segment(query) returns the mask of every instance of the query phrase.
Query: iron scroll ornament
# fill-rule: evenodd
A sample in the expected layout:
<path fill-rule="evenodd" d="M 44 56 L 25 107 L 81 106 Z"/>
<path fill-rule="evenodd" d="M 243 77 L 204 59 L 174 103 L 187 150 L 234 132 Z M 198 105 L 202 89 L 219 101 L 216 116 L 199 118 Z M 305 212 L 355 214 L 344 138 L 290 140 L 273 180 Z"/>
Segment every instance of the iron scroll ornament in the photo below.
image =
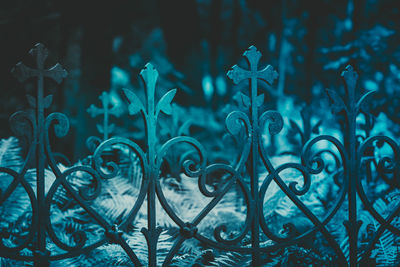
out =
<path fill-rule="evenodd" d="M 304 164 L 290 163 L 274 168 L 267 155 L 260 137 L 261 130 L 268 121 L 269 134 L 278 134 L 283 126 L 283 119 L 277 111 L 266 111 L 260 117 L 257 112 L 264 99 L 264 95 L 258 95 L 257 80 L 261 80 L 270 84 L 277 78 L 277 74 L 270 65 L 261 71 L 257 70 L 258 62 L 262 55 L 253 45 L 244 53 L 251 70 L 244 70 L 235 65 L 227 74 L 236 83 L 249 79 L 249 96 L 241 95 L 248 103 L 248 115 L 242 111 L 233 111 L 226 117 L 226 128 L 233 135 L 238 134 L 243 127 L 246 132 L 245 141 L 235 163 L 231 165 L 219 163 L 207 165 L 207 156 L 201 144 L 191 137 L 181 136 L 170 139 L 157 150 L 156 141 L 156 131 L 157 119 L 159 112 L 170 113 L 172 99 L 177 91 L 171 90 L 162 97 L 156 106 L 154 102 L 155 85 L 158 73 L 150 63 L 140 72 L 147 89 L 147 109 L 132 91 L 125 90 L 126 97 L 129 101 L 129 111 L 131 115 L 138 113 L 142 114 L 146 127 L 146 153 L 137 144 L 125 138 L 115 137 L 103 142 L 96 150 L 94 154 L 95 167 L 104 178 L 113 178 L 118 172 L 118 165 L 114 162 L 104 163 L 101 157 L 103 151 L 117 144 L 123 144 L 129 147 L 139 156 L 144 172 L 144 177 L 138 198 L 131 212 L 125 222 L 121 224 L 120 229 L 124 230 L 134 219 L 147 194 L 148 220 L 148 227 L 141 229 L 147 240 L 149 252 L 149 266 L 156 266 L 157 239 L 161 229 L 156 226 L 155 199 L 156 194 L 163 208 L 180 229 L 179 235 L 163 262 L 163 266 L 168 266 L 184 241 L 190 238 L 196 238 L 207 246 L 230 251 L 252 254 L 252 266 L 261 266 L 261 254 L 273 252 L 277 249 L 296 243 L 308 237 L 316 231 L 321 231 L 338 255 L 341 262 L 346 262 L 345 256 L 335 240 L 325 227 L 326 224 L 338 210 L 345 197 L 347 183 L 345 181 L 337 201 L 321 222 L 297 197 L 303 195 L 309 190 L 311 182 L 310 174 L 316 174 L 322 171 L 324 163 L 319 153 L 313 157 L 310 152 L 313 145 L 321 140 L 325 140 L 332 143 L 341 154 L 343 163 L 347 161 L 344 147 L 338 140 L 330 136 L 320 136 L 307 144 L 302 154 Z M 161 189 L 159 176 L 161 164 L 166 151 L 174 145 L 182 142 L 190 144 L 197 153 L 199 161 L 195 162 L 190 159 L 181 161 L 186 175 L 197 178 L 199 189 L 203 195 L 212 199 L 204 209 L 190 222 L 183 222 L 170 206 Z M 273 179 L 286 194 L 315 225 L 312 229 L 294 237 L 289 231 L 287 236 L 278 236 L 269 230 L 262 213 L 263 199 L 268 187 Z M 247 208 L 246 219 L 241 232 L 231 239 L 224 239 L 222 233 L 228 229 L 222 224 L 215 227 L 213 240 L 199 233 L 197 226 L 216 205 L 236 182 L 242 191 Z M 299 171 L 303 175 L 304 181 L 303 185 L 299 190 L 294 182 L 288 186 L 284 182 L 279 173 L 288 168 L 293 168 Z M 220 183 L 214 190 L 209 190 L 206 185 L 207 176 L 217 170 L 223 171 L 231 176 L 225 184 Z M 263 179 L 260 189 L 258 166 L 260 159 L 270 174 Z M 275 241 L 274 245 L 260 247 L 260 228 L 266 236 Z M 242 175 L 246 168 L 246 163 L 249 167 L 250 189 L 245 183 Z M 246 246 L 237 245 L 251 231 L 251 246 Z M 314 162 L 319 163 L 316 169 L 312 167 Z M 291 229 L 290 224 L 283 227 Z"/>
<path fill-rule="evenodd" d="M 118 165 L 114 162 L 104 163 L 100 156 L 106 149 L 117 144 L 122 144 L 131 148 L 139 156 L 144 172 L 144 177 L 138 198 L 132 210 L 120 227 L 123 231 L 133 221 L 147 194 L 148 227 L 141 229 L 147 240 L 149 254 L 148 259 L 149 266 L 156 266 L 157 239 L 161 231 L 156 225 L 155 196 L 157 196 L 163 208 L 174 222 L 179 226 L 180 232 L 164 261 L 163 266 L 169 266 L 172 260 L 185 240 L 191 238 L 196 238 L 204 244 L 216 248 L 254 254 L 254 263 L 258 265 L 260 252 L 258 237 L 252 243 L 253 248 L 237 246 L 238 242 L 244 238 L 251 228 L 254 236 L 258 236 L 259 220 L 258 216 L 259 194 L 258 189 L 253 186 L 258 183 L 257 169 L 252 175 L 254 179 L 251 190 L 247 186 L 241 174 L 249 157 L 254 157 L 253 163 L 254 167 L 258 159 L 258 116 L 257 112 L 263 96 L 256 96 L 256 83 L 251 87 L 252 99 L 250 104 L 253 113 L 252 120 L 243 112 L 237 111 L 230 113 L 226 120 L 227 129 L 232 134 L 237 134 L 241 127 L 245 128 L 247 135 L 246 141 L 235 165 L 224 164 L 220 163 L 207 165 L 207 157 L 204 147 L 196 140 L 187 136 L 174 137 L 163 144 L 157 150 L 156 141 L 156 134 L 157 118 L 160 112 L 170 114 L 172 110 L 171 102 L 177 90 L 172 90 L 166 93 L 155 106 L 154 100 L 155 86 L 158 73 L 151 64 L 147 64 L 140 75 L 146 87 L 147 93 L 147 109 L 131 90 L 123 90 L 130 104 L 128 108 L 131 116 L 139 112 L 144 119 L 146 131 L 146 153 L 142 151 L 138 145 L 127 139 L 118 137 L 111 138 L 99 145 L 94 154 L 94 161 L 95 167 L 104 178 L 113 178 L 118 172 Z M 198 161 L 180 159 L 186 176 L 198 178 L 198 187 L 202 194 L 212 199 L 195 218 L 189 222 L 182 221 L 169 204 L 162 191 L 159 177 L 161 165 L 166 152 L 178 143 L 186 143 L 192 146 L 197 155 Z M 242 230 L 236 237 L 229 239 L 224 239 L 222 233 L 226 231 L 226 226 L 222 224 L 215 227 L 214 232 L 215 241 L 199 233 L 197 226 L 216 205 L 235 183 L 238 184 L 243 193 L 247 208 L 246 219 Z M 261 54 L 252 47 L 246 54 L 250 64 L 252 72 L 241 71 L 236 67 L 237 73 L 232 72 L 227 75 L 236 75 L 234 79 L 237 80 L 249 78 L 254 79 L 262 79 L 271 84 L 278 74 L 269 66 L 263 71 L 252 73 L 256 67 L 259 59 L 253 57 Z M 269 120 L 270 133 L 275 134 L 282 128 L 283 122 L 279 114 L 273 111 L 267 111 L 259 117 L 262 124 Z M 206 184 L 207 176 L 217 170 L 225 172 L 231 176 L 225 184 L 220 183 L 214 190 L 208 189 Z M 253 104 L 253 99 L 257 99 L 257 104 Z M 193 152 L 185 155 L 193 156 Z"/>
<path fill-rule="evenodd" d="M 119 244 L 126 252 L 134 264 L 139 264 L 139 261 L 122 237 L 122 233 L 116 225 L 109 224 L 103 217 L 90 207 L 89 201 L 96 198 L 101 189 L 101 178 L 93 168 L 86 166 L 74 166 L 61 171 L 52 153 L 49 140 L 49 130 L 53 126 L 56 137 L 62 137 L 66 135 L 69 129 L 69 121 L 65 115 L 57 112 L 45 116 L 45 110 L 51 105 L 52 99 L 51 95 L 44 97 L 44 78 L 50 78 L 59 83 L 68 75 L 59 63 L 48 69 L 43 68 L 49 51 L 40 43 L 28 52 L 36 58 L 37 69 L 32 69 L 19 62 L 12 71 L 21 83 L 31 77 L 37 78 L 37 89 L 36 98 L 28 95 L 28 102 L 35 112 L 33 113 L 22 111 L 13 114 L 10 118 L 11 127 L 17 136 L 26 137 L 31 141 L 25 162 L 18 172 L 8 168 L 0 167 L 0 172 L 8 175 L 14 179 L 0 195 L 0 203 L 3 204 L 10 196 L 20 183 L 28 195 L 32 209 L 31 223 L 24 241 L 15 246 L 11 247 L 5 245 L 3 235 L 0 241 L 0 253 L 1 257 L 34 262 L 35 266 L 48 266 L 50 261 L 74 257 L 87 252 L 108 242 Z M 53 228 L 50 216 L 50 210 L 55 193 L 60 186 L 64 188 L 67 192 L 104 230 L 104 236 L 93 244 L 85 246 L 87 240 L 85 232 L 77 231 L 72 233 L 75 245 L 65 244 L 59 239 Z M 77 172 L 84 172 L 90 177 L 94 188 L 91 192 L 83 190 L 76 191 L 68 181 L 66 177 Z M 35 158 L 34 164 L 36 171 L 36 191 L 24 178 L 30 165 Z M 57 178 L 45 193 L 45 172 L 47 165 Z M 66 253 L 54 254 L 45 247 L 50 240 Z M 21 251 L 27 248 L 32 252 L 27 254 Z"/>
<path fill-rule="evenodd" d="M 377 164 L 381 173 L 397 173 L 400 149 L 395 141 L 385 136 L 369 137 L 357 144 L 356 127 L 356 116 L 361 111 L 365 112 L 364 102 L 373 92 L 366 93 L 357 102 L 355 92 L 358 75 L 350 65 L 342 74 L 347 95 L 343 100 L 335 91 L 326 90 L 334 111 L 344 116 L 346 123 L 343 143 L 330 135 L 320 135 L 308 141 L 302 149 L 301 163 L 285 163 L 279 166 L 273 166 L 264 146 L 261 135 L 264 128 L 268 128 L 269 134 L 278 134 L 283 126 L 283 119 L 277 111 L 267 111 L 259 115 L 259 109 L 264 100 L 264 95 L 258 95 L 258 81 L 273 83 L 278 76 L 271 66 L 257 70 L 261 54 L 253 45 L 243 53 L 249 66 L 249 71 L 235 66 L 227 73 L 234 83 L 249 80 L 249 96 L 242 94 L 247 111 L 233 111 L 226 117 L 226 128 L 230 134 L 236 135 L 245 130 L 244 141 L 236 160 L 232 164 L 218 163 L 208 163 L 206 149 L 195 139 L 188 136 L 179 136 L 170 139 L 163 144 L 157 144 L 157 120 L 160 113 L 172 114 L 171 103 L 176 93 L 175 89 L 168 92 L 156 103 L 155 92 L 158 73 L 151 64 L 147 64 L 140 74 L 147 91 L 146 106 L 131 90 L 123 90 L 129 102 L 130 115 L 141 114 L 146 127 L 146 142 L 144 151 L 137 143 L 125 138 L 115 137 L 104 140 L 96 149 L 93 156 L 93 168 L 88 166 L 75 166 L 61 171 L 54 158 L 49 142 L 49 130 L 54 126 L 56 136 L 61 137 L 67 134 L 69 127 L 68 118 L 60 113 L 53 113 L 45 117 L 43 112 L 51 105 L 51 96 L 44 97 L 44 76 L 59 82 L 66 76 L 66 71 L 58 64 L 46 71 L 44 64 L 48 51 L 39 43 L 30 52 L 36 59 L 38 69 L 33 70 L 19 62 L 14 71 L 19 80 L 23 81 L 30 77 L 36 77 L 38 81 L 36 98 L 29 96 L 28 101 L 36 113 L 18 112 L 10 117 L 11 126 L 18 134 L 32 139 L 24 165 L 18 172 L 1 166 L 0 171 L 14 178 L 6 190 L 0 194 L 1 205 L 8 198 L 19 184 L 25 189 L 32 206 L 32 222 L 25 240 L 16 246 L 8 248 L 1 238 L 0 256 L 19 260 L 34 261 L 37 266 L 49 265 L 49 261 L 74 257 L 107 243 L 120 244 L 136 267 L 143 264 L 123 237 L 133 223 L 147 196 L 147 226 L 141 230 L 146 239 L 148 247 L 148 266 L 157 266 L 157 243 L 161 228 L 157 227 L 156 198 L 180 230 L 162 265 L 169 266 L 185 240 L 195 238 L 205 245 L 219 249 L 251 254 L 253 267 L 262 265 L 262 256 L 297 243 L 320 231 L 337 255 L 336 262 L 341 266 L 355 266 L 367 257 L 386 229 L 399 236 L 400 230 L 390 223 L 400 214 L 400 206 L 384 219 L 375 209 L 363 189 L 360 170 L 366 165 L 363 159 L 368 149 L 379 141 L 388 144 L 392 149 L 394 156 L 381 158 Z M 98 196 L 104 179 L 111 179 L 118 174 L 119 168 L 117 162 L 105 161 L 102 156 L 109 148 L 124 145 L 131 149 L 139 158 L 143 173 L 139 194 L 128 215 L 117 225 L 110 224 L 90 206 L 90 201 Z M 180 161 L 186 176 L 197 178 L 199 191 L 211 200 L 192 221 L 183 221 L 173 210 L 163 192 L 160 182 L 160 170 L 166 153 L 176 145 L 183 143 L 188 144 L 195 153 L 186 153 Z M 73 233 L 75 244 L 65 244 L 57 236 L 52 225 L 50 210 L 56 191 L 62 187 L 104 230 L 104 234 L 94 243 L 88 245 L 85 232 L 79 231 Z M 322 173 L 327 165 L 315 144 L 325 141 L 331 144 L 337 152 L 336 168 L 342 167 L 342 178 L 338 183 L 340 187 L 337 199 L 322 219 L 317 218 L 299 198 L 310 190 L 313 175 Z M 245 197 L 246 218 L 241 231 L 228 239 L 226 233 L 228 228 L 223 224 L 215 226 L 213 238 L 206 237 L 198 231 L 198 225 L 236 183 Z M 293 224 L 282 225 L 286 234 L 275 233 L 269 227 L 263 213 L 264 197 L 273 180 L 285 194 L 312 223 L 313 227 L 302 233 L 295 233 Z M 347 195 L 348 202 L 348 215 L 345 224 L 349 238 L 349 255 L 348 259 L 326 226 L 343 204 Z M 358 230 L 362 222 L 357 219 L 357 193 L 367 211 L 380 223 L 380 227 L 363 251 L 358 250 Z M 93 191 L 75 190 L 66 178 L 76 172 L 87 173 L 93 186 Z M 37 185 L 36 192 L 24 177 L 36 154 Z M 207 185 L 207 177 L 217 171 L 225 172 L 229 177 L 211 190 Z M 286 184 L 282 172 L 288 169 L 296 170 L 303 180 L 300 186 L 294 182 Z M 44 189 L 45 177 L 44 172 L 47 164 L 56 177 L 46 194 Z M 46 249 L 46 245 L 50 240 L 66 253 L 56 254 Z M 273 241 L 268 246 L 260 241 L 261 233 Z M 239 244 L 250 234 L 250 243 L 247 247 Z M 269 173 L 260 178 L 260 163 Z M 20 252 L 26 247 L 32 251 L 31 255 L 25 255 Z M 250 178 L 250 187 L 244 180 L 245 171 Z"/>

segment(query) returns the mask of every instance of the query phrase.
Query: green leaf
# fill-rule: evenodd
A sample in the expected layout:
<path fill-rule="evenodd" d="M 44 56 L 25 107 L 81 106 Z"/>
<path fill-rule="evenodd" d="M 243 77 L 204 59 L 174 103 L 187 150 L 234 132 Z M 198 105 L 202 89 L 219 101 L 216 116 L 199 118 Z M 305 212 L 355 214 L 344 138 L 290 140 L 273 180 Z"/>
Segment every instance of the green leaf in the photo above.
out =
<path fill-rule="evenodd" d="M 130 103 L 128 107 L 128 110 L 130 115 L 134 115 L 140 111 L 143 110 L 144 112 L 144 108 L 142 103 L 135 93 L 128 89 L 123 89 L 124 92 L 127 98 Z"/>
<path fill-rule="evenodd" d="M 173 89 L 169 91 L 160 99 L 160 100 L 157 105 L 156 109 L 156 113 L 157 115 L 160 111 L 164 113 L 164 114 L 171 115 L 172 113 L 172 108 L 171 103 L 177 91 L 177 89 Z"/>

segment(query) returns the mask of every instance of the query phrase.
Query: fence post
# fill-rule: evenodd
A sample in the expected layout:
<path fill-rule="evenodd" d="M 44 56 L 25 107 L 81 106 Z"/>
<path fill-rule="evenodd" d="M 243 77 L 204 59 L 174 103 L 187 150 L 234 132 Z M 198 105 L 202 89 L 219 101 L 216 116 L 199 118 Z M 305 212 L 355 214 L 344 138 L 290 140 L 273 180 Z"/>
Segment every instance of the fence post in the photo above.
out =
<path fill-rule="evenodd" d="M 0 172 L 13 177 L 13 182 L 0 197 L 2 205 L 19 184 L 23 186 L 32 204 L 32 223 L 25 241 L 16 247 L 6 247 L 0 238 L 1 257 L 33 261 L 35 266 L 48 266 L 51 260 L 75 257 L 107 243 L 120 245 L 135 266 L 142 264 L 130 246 L 123 234 L 133 222 L 147 195 L 147 226 L 141 230 L 147 241 L 149 266 L 157 266 L 157 244 L 161 231 L 156 222 L 156 196 L 164 210 L 179 228 L 179 234 L 165 258 L 163 266 L 169 266 L 185 240 L 194 238 L 215 248 L 252 254 L 252 266 L 261 266 L 263 262 L 262 253 L 267 256 L 268 251 L 287 247 L 319 231 L 336 253 L 338 265 L 355 267 L 370 257 L 370 253 L 386 229 L 396 234 L 398 230 L 391 222 L 400 212 L 399 206 L 386 219 L 378 213 L 366 195 L 361 182 L 365 156 L 370 154 L 377 141 L 387 143 L 393 150 L 393 158 L 383 157 L 376 164 L 376 172 L 393 173 L 395 180 L 400 149 L 395 141 L 383 135 L 368 137 L 358 145 L 356 133 L 356 119 L 358 114 L 365 111 L 364 101 L 373 91 L 367 92 L 357 99 L 355 92 L 358 75 L 350 65 L 342 73 L 346 94 L 343 99 L 334 91 L 327 89 L 328 96 L 333 104 L 333 112 L 345 116 L 344 143 L 329 135 L 320 135 L 305 142 L 307 138 L 302 141 L 301 163 L 287 162 L 275 168 L 265 153 L 261 135 L 267 120 L 270 135 L 279 133 L 284 125 L 280 113 L 267 111 L 259 116 L 259 109 L 265 99 L 263 94 L 258 95 L 258 80 L 272 84 L 278 75 L 270 65 L 259 71 L 257 67 L 262 54 L 252 45 L 243 54 L 249 67 L 246 71 L 236 65 L 226 74 L 236 84 L 242 81 L 249 81 L 248 95 L 240 93 L 242 104 L 239 111 L 233 111 L 227 116 L 226 124 L 228 131 L 235 136 L 243 126 L 246 130 L 246 148 L 242 152 L 238 166 L 221 163 L 208 165 L 207 157 L 203 146 L 191 136 L 173 137 L 160 146 L 157 142 L 157 119 L 160 112 L 170 115 L 174 112 L 171 104 L 177 89 L 169 90 L 159 101 L 155 102 L 155 87 L 159 72 L 149 63 L 140 74 L 146 88 L 147 97 L 144 105 L 132 91 L 125 89 L 125 94 L 129 102 L 129 115 L 140 113 L 143 117 L 145 126 L 146 153 L 137 144 L 126 138 L 119 137 L 107 138 L 113 127 L 108 123 L 108 115 L 118 115 L 121 111 L 115 107 L 109 108 L 108 95 L 102 94 L 103 110 L 92 106 L 89 110 L 95 114 L 104 114 L 103 127 L 103 142 L 97 146 L 93 156 L 94 169 L 88 166 L 74 166 L 62 171 L 58 168 L 49 143 L 49 129 L 53 124 L 56 137 L 65 136 L 69 127 L 68 118 L 60 113 L 53 113 L 45 117 L 45 111 L 52 103 L 52 95 L 45 96 L 44 85 L 45 76 L 60 83 L 67 73 L 59 64 L 47 69 L 43 66 L 49 51 L 41 44 L 37 44 L 29 53 L 36 58 L 37 69 L 32 69 L 19 62 L 12 71 L 21 83 L 30 78 L 37 79 L 36 96 L 27 96 L 32 112 L 17 112 L 10 118 L 11 124 L 17 134 L 33 137 L 24 165 L 19 171 L 0 166 Z M 90 202 L 99 196 L 102 182 L 100 178 L 107 179 L 115 177 L 119 171 L 118 164 L 112 161 L 106 163 L 102 157 L 109 148 L 115 148 L 117 144 L 124 145 L 137 154 L 143 171 L 143 180 L 137 200 L 126 218 L 119 224 L 110 223 L 91 207 Z M 160 169 L 168 151 L 177 143 L 185 143 L 194 149 L 183 154 L 180 160 L 185 175 L 198 178 L 199 189 L 203 195 L 212 199 L 191 222 L 184 222 L 168 203 L 160 185 Z M 332 144 L 340 157 L 331 151 L 337 165 L 343 163 L 343 173 L 339 197 L 322 221 L 298 198 L 308 192 L 312 181 L 310 177 L 325 171 L 331 175 L 322 156 L 327 150 L 318 151 L 312 148 L 318 141 L 325 141 Z M 65 243 L 58 238 L 52 225 L 50 211 L 55 193 L 62 186 L 71 197 L 104 231 L 104 235 L 96 244 L 85 246 L 88 237 L 82 230 L 72 233 L 74 244 Z M 228 229 L 224 223 L 214 228 L 214 240 L 198 232 L 197 227 L 230 189 L 237 182 L 242 188 L 248 210 L 244 230 L 236 237 L 227 239 L 220 234 Z M 291 232 L 294 225 L 287 224 L 282 227 L 291 234 L 277 235 L 269 230 L 263 212 L 264 198 L 271 181 L 275 181 L 280 188 L 311 222 L 314 228 L 309 230 L 308 234 Z M 367 247 L 358 254 L 358 234 L 361 223 L 357 217 L 357 193 L 363 205 L 380 225 Z M 326 227 L 348 196 L 348 209 L 344 223 L 347 233 L 349 246 L 343 249 Z M 92 177 L 94 192 L 74 189 L 66 178 L 79 170 Z M 207 190 L 207 175 L 219 170 L 232 174 L 230 181 L 212 191 Z M 293 181 L 288 186 L 279 173 L 286 169 L 295 169 L 301 172 L 304 182 L 300 189 Z M 36 171 L 36 193 L 25 177 L 33 157 Z M 56 177 L 47 193 L 45 189 L 45 169 L 48 165 Z M 51 253 L 47 248 L 51 241 L 67 253 L 61 254 Z M 251 230 L 251 247 L 235 246 L 248 235 Z M 250 189 L 243 180 L 242 173 L 246 165 L 250 178 Z M 261 182 L 259 166 L 261 161 L 269 174 Z M 261 233 L 276 243 L 261 247 Z M 18 115 L 30 122 L 27 127 L 18 127 Z M 310 135 L 311 126 L 305 125 L 304 136 Z M 25 255 L 24 248 L 32 250 L 32 255 Z M 196 156 L 188 157 L 194 151 Z"/>
<path fill-rule="evenodd" d="M 345 133 L 345 143 L 348 153 L 349 164 L 348 176 L 346 179 L 349 179 L 348 184 L 348 221 L 343 222 L 349 235 L 349 261 L 350 267 L 354 267 L 357 266 L 358 250 L 358 232 L 362 222 L 357 221 L 357 202 L 356 195 L 357 193 L 356 188 L 358 176 L 357 160 L 356 155 L 356 119 L 358 112 L 358 107 L 356 106 L 355 91 L 356 83 L 359 75 L 353 70 L 352 66 L 348 66 L 342 73 L 341 75 L 344 81 L 345 88 L 348 96 L 347 103 L 347 130 Z"/>
<path fill-rule="evenodd" d="M 49 107 L 52 101 L 52 96 L 50 95 L 44 97 L 44 77 L 50 78 L 59 83 L 66 77 L 67 73 L 58 63 L 49 69 L 44 69 L 44 63 L 48 55 L 48 50 L 40 43 L 28 52 L 36 58 L 37 69 L 31 69 L 20 62 L 14 67 L 12 71 L 16 77 L 20 82 L 24 82 L 27 79 L 33 77 L 37 78 L 37 97 L 28 96 L 28 100 L 31 107 L 35 109 L 36 124 L 34 128 L 33 138 L 33 145 L 36 146 L 36 184 L 37 216 L 33 216 L 34 220 L 32 223 L 36 226 L 36 242 L 34 245 L 33 254 L 35 257 L 35 266 L 49 266 L 48 256 L 51 254 L 46 248 L 46 219 L 48 215 L 45 206 L 45 178 L 44 173 L 46 161 L 45 148 L 44 150 L 45 122 L 44 109 Z"/>
<path fill-rule="evenodd" d="M 158 77 L 158 73 L 152 64 L 148 63 L 141 72 L 140 75 L 145 85 L 146 90 L 147 104 L 145 108 L 137 97 L 132 91 L 125 89 L 124 92 L 130 103 L 129 108 L 129 114 L 133 115 L 140 112 L 142 115 L 144 120 L 146 132 L 146 148 L 147 166 L 144 166 L 147 170 L 144 178 L 147 184 L 147 216 L 148 224 L 147 228 L 142 228 L 141 231 L 144 235 L 146 239 L 148 247 L 148 266 L 157 266 L 157 246 L 158 238 L 162 229 L 156 226 L 156 179 L 158 179 L 159 171 L 157 161 L 157 139 L 156 132 L 157 118 L 160 112 L 166 113 L 170 113 L 172 108 L 170 104 L 176 93 L 176 89 L 171 90 L 165 94 L 155 106 L 155 87 Z"/>
<path fill-rule="evenodd" d="M 249 70 L 245 70 L 235 65 L 227 74 L 230 79 L 236 84 L 248 78 L 249 84 L 250 105 L 249 110 L 251 117 L 251 128 L 250 132 L 251 138 L 251 151 L 248 160 L 250 168 L 249 172 L 251 179 L 251 188 L 252 202 L 255 211 L 251 226 L 252 250 L 252 266 L 261 266 L 260 249 L 260 225 L 259 221 L 260 211 L 260 202 L 264 200 L 259 198 L 259 174 L 258 170 L 259 158 L 259 138 L 260 132 L 258 116 L 258 109 L 263 104 L 264 94 L 258 95 L 257 83 L 259 79 L 271 85 L 278 75 L 271 66 L 267 66 L 265 69 L 258 71 L 258 63 L 261 57 L 261 53 L 254 46 L 250 46 L 243 54 L 247 61 L 250 69 Z"/>

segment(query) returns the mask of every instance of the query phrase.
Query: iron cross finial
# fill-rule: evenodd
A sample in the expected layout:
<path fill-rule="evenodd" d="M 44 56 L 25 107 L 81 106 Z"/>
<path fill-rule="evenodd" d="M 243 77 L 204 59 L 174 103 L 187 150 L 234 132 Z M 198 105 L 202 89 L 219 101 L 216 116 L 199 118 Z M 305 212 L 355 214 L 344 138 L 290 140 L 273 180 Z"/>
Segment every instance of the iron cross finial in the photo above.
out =
<path fill-rule="evenodd" d="M 255 46 L 250 46 L 243 54 L 249 66 L 250 70 L 245 70 L 241 68 L 237 65 L 235 65 L 228 71 L 227 76 L 232 80 L 234 84 L 237 84 L 244 80 L 248 79 L 251 81 L 250 92 L 250 96 L 248 97 L 242 94 L 242 97 L 244 101 L 246 108 L 254 104 L 255 109 L 260 106 L 264 101 L 264 94 L 257 95 L 257 80 L 261 80 L 271 85 L 278 76 L 278 74 L 271 65 L 266 66 L 263 70 L 258 70 L 258 62 L 260 61 L 261 55 L 260 50 L 259 52 Z"/>
<path fill-rule="evenodd" d="M 20 82 L 24 82 L 27 79 L 33 77 L 46 77 L 54 80 L 59 84 L 67 75 L 67 71 L 58 63 L 52 67 L 48 69 L 44 69 L 44 63 L 48 55 L 48 51 L 43 44 L 39 43 L 28 52 L 36 58 L 37 69 L 33 69 L 27 66 L 20 62 L 12 69 L 12 72 Z"/>
<path fill-rule="evenodd" d="M 92 104 L 87 110 L 87 112 L 92 116 L 90 117 L 95 117 L 99 115 L 103 115 L 103 125 L 99 124 L 97 124 L 97 128 L 100 133 L 103 133 L 104 140 L 108 138 L 109 134 L 113 132 L 115 125 L 109 123 L 109 115 L 114 115 L 112 116 L 119 117 L 122 113 L 123 111 L 120 106 L 113 104 L 111 100 L 111 96 L 109 92 L 104 92 L 98 97 L 101 101 L 102 105 L 103 106 L 99 108 Z"/>
<path fill-rule="evenodd" d="M 249 79 L 252 84 L 250 87 L 250 98 L 242 94 L 242 97 L 244 101 L 246 108 L 254 104 L 255 108 L 260 107 L 264 100 L 264 94 L 257 95 L 257 79 L 262 80 L 271 85 L 278 76 L 278 73 L 274 70 L 272 66 L 268 65 L 263 70 L 258 70 L 258 63 L 261 57 L 261 53 L 257 50 L 255 46 L 251 46 L 242 54 L 246 59 L 250 69 L 248 70 L 243 69 L 236 65 L 235 65 L 228 71 L 227 76 L 236 84 L 237 84 L 244 80 Z"/>
<path fill-rule="evenodd" d="M 102 108 L 96 107 L 96 106 L 92 104 L 87 110 L 87 112 L 92 116 L 90 117 L 95 117 L 101 114 L 104 114 L 107 109 L 108 114 L 118 117 L 122 114 L 122 109 L 118 106 L 112 104 L 111 100 L 111 96 L 110 94 L 106 92 L 102 92 L 102 93 L 99 97 L 102 103 Z M 110 104 L 113 107 L 109 108 Z"/>
<path fill-rule="evenodd" d="M 231 70 L 228 71 L 227 75 L 236 85 L 240 82 L 245 79 L 256 78 L 264 81 L 271 85 L 276 78 L 278 77 L 278 73 L 274 70 L 272 66 L 269 65 L 260 71 L 256 68 L 258 67 L 258 63 L 261 57 L 261 53 L 257 50 L 255 46 L 250 46 L 243 54 L 247 61 L 249 65 L 250 70 L 245 70 L 236 65 L 233 66 Z"/>

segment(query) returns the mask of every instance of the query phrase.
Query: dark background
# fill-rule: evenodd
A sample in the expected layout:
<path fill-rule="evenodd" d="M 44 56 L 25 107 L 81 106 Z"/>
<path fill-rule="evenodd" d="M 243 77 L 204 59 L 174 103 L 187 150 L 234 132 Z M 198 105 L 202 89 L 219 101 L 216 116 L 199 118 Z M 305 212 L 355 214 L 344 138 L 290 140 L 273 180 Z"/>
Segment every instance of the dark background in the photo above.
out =
<path fill-rule="evenodd" d="M 12 135 L 8 125 L 8 118 L 13 112 L 28 107 L 24 95 L 26 91 L 33 93 L 33 84 L 20 85 L 10 73 L 11 68 L 22 59 L 27 64 L 34 64 L 27 53 L 37 42 L 43 43 L 50 51 L 49 66 L 59 61 L 68 71 L 70 76 L 58 88 L 50 81 L 46 87 L 55 97 L 51 111 L 61 111 L 69 116 L 71 123 L 71 132 L 67 138 L 57 143 L 69 156 L 78 158 L 86 154 L 85 139 L 91 135 L 96 135 L 95 124 L 85 110 L 92 103 L 98 104 L 98 96 L 103 91 L 113 90 L 119 94 L 122 86 L 112 68 L 117 66 L 129 78 L 128 87 L 141 91 L 137 76 L 147 61 L 152 61 L 160 73 L 160 94 L 176 86 L 179 90 L 175 100 L 183 107 L 197 106 L 216 111 L 221 106 L 229 102 L 235 91 L 230 82 L 226 80 L 227 92 L 220 94 L 215 93 L 209 98 L 204 97 L 202 85 L 205 76 L 210 76 L 215 89 L 217 77 L 224 77 L 230 66 L 241 62 L 240 56 L 246 48 L 253 44 L 263 53 L 262 65 L 270 64 L 280 73 L 280 78 L 272 88 L 264 88 L 268 97 L 266 101 L 276 109 L 275 98 L 290 95 L 298 103 L 316 105 L 323 96 L 323 88 L 340 86 L 339 73 L 349 63 L 353 64 L 360 73 L 361 87 L 368 89 L 379 89 L 379 94 L 375 101 L 377 114 L 382 111 L 393 121 L 398 122 L 398 95 L 400 75 L 399 31 L 400 25 L 398 0 L 299 1 L 211 0 L 147 0 L 83 1 L 17 0 L 0 2 L 0 121 L 2 138 Z"/>

